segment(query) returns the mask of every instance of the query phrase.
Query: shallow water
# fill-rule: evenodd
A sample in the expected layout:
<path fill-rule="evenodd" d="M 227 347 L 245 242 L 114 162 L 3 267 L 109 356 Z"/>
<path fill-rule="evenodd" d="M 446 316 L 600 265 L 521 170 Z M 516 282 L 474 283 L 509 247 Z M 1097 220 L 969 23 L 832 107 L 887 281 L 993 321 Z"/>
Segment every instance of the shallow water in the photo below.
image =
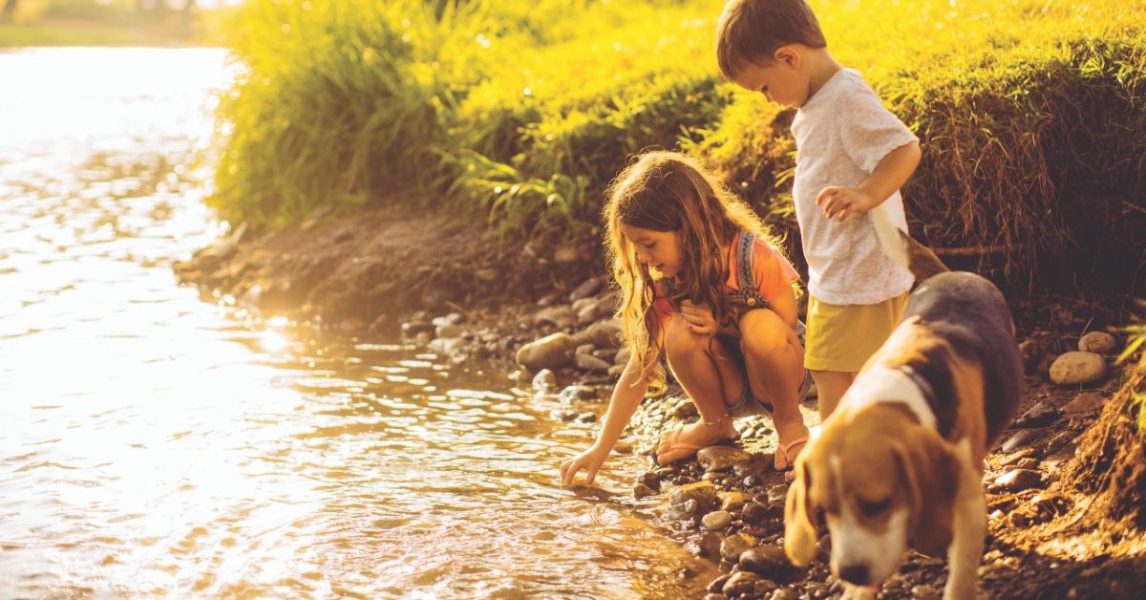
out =
<path fill-rule="evenodd" d="M 332 597 L 690 597 L 708 577 L 681 578 L 680 573 L 708 571 L 648 523 L 654 508 L 631 500 L 630 483 L 643 466 L 637 456 L 614 456 L 594 492 L 558 488 L 557 462 L 588 443 L 593 426 L 555 422 L 549 415 L 556 403 L 515 394 L 504 374 L 473 365 L 464 370 L 402 345 L 322 338 L 280 318 L 255 318 L 240 306 L 176 284 L 170 265 L 211 241 L 222 229 L 201 202 L 210 189 L 211 91 L 225 85 L 231 73 L 219 49 L 47 49 L 0 53 L 0 453 L 0 597 Z"/>

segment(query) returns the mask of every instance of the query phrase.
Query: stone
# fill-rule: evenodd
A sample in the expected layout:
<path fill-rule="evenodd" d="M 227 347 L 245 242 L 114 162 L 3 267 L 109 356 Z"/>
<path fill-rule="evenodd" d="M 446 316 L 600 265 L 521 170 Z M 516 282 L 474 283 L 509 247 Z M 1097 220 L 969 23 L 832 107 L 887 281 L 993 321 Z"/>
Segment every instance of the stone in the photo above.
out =
<path fill-rule="evenodd" d="M 540 326 L 546 324 L 551 325 L 560 329 L 564 329 L 575 325 L 577 319 L 576 312 L 568 306 L 564 305 L 558 305 L 541 310 L 533 316 L 533 322 L 535 326 Z"/>
<path fill-rule="evenodd" d="M 745 571 L 740 571 L 731 575 L 722 588 L 722 593 L 726 596 L 730 597 L 747 596 L 753 594 L 755 589 L 755 583 L 760 579 L 756 574 Z"/>
<path fill-rule="evenodd" d="M 1000 448 L 1002 452 L 1009 453 L 1021 447 L 1029 445 L 1042 436 L 1044 432 L 1040 430 L 1028 429 L 1024 429 L 1017 432 L 1005 441 Z"/>
<path fill-rule="evenodd" d="M 1101 410 L 1107 402 L 1107 398 L 1099 394 L 1092 392 L 1082 392 L 1077 395 L 1063 407 L 1063 413 L 1069 416 L 1077 416 L 1090 414 Z"/>
<path fill-rule="evenodd" d="M 621 327 L 620 322 L 615 319 L 608 319 L 595 322 L 578 332 L 575 336 L 579 342 L 585 342 L 590 343 L 599 348 L 614 348 L 620 346 Z"/>
<path fill-rule="evenodd" d="M 680 486 L 673 490 L 670 496 L 670 504 L 678 510 L 685 507 L 689 500 L 694 500 L 696 508 L 692 512 L 684 511 L 690 514 L 706 514 L 719 505 L 720 501 L 714 485 L 710 482 L 701 481 Z"/>
<path fill-rule="evenodd" d="M 601 278 L 595 276 L 587 279 L 583 282 L 569 294 L 568 299 L 571 302 L 594 295 L 601 288 L 602 282 Z"/>
<path fill-rule="evenodd" d="M 541 393 L 545 393 L 555 388 L 557 383 L 555 374 L 549 369 L 542 369 L 536 373 L 531 382 L 532 388 L 535 392 Z"/>
<path fill-rule="evenodd" d="M 590 354 L 577 354 L 574 359 L 576 366 L 584 371 L 606 373 L 612 365 L 606 361 Z"/>
<path fill-rule="evenodd" d="M 711 581 L 706 588 L 706 592 L 717 594 L 721 593 L 724 585 L 732 575 L 730 574 L 724 574 Z"/>
<path fill-rule="evenodd" d="M 1076 385 L 1090 383 L 1100 380 L 1106 375 L 1106 366 L 1105 359 L 1099 354 L 1091 352 L 1073 351 L 1064 353 L 1055 359 L 1050 368 L 1049 374 L 1052 382 L 1059 385 Z"/>
<path fill-rule="evenodd" d="M 648 497 L 657 495 L 658 491 L 642 483 L 637 483 L 634 487 L 633 496 L 637 499 L 642 499 Z"/>
<path fill-rule="evenodd" d="M 721 545 L 720 552 L 721 559 L 731 562 L 737 562 L 742 553 L 755 545 L 756 541 L 752 536 L 744 533 L 739 533 L 725 538 Z"/>
<path fill-rule="evenodd" d="M 1041 485 L 1042 479 L 1038 472 L 1026 469 L 1014 469 L 995 478 L 993 485 L 1000 490 L 1005 491 L 1016 492 L 1037 487 Z"/>
<path fill-rule="evenodd" d="M 742 520 L 746 523 L 759 526 L 769 521 L 782 518 L 783 514 L 783 507 L 776 508 L 763 505 L 757 502 L 750 502 L 744 506 L 741 512 Z"/>
<path fill-rule="evenodd" d="M 718 510 L 707 514 L 701 519 L 702 526 L 711 531 L 719 531 L 724 529 L 730 525 L 732 521 L 732 516 L 728 511 Z"/>
<path fill-rule="evenodd" d="M 638 482 L 658 492 L 661 490 L 661 480 L 656 472 L 646 472 L 638 477 Z"/>
<path fill-rule="evenodd" d="M 721 499 L 720 509 L 731 512 L 739 512 L 750 500 L 750 495 L 744 492 L 736 491 L 726 491 L 718 494 Z"/>
<path fill-rule="evenodd" d="M 753 572 L 761 576 L 774 577 L 785 574 L 793 568 L 783 549 L 775 545 L 762 545 L 748 549 L 740 555 L 738 563 L 742 569 Z"/>
<path fill-rule="evenodd" d="M 746 464 L 752 458 L 747 452 L 731 446 L 711 446 L 698 450 L 696 459 L 706 472 L 726 471 L 737 465 Z"/>
<path fill-rule="evenodd" d="M 572 336 L 563 332 L 557 332 L 526 344 L 518 349 L 515 358 L 518 364 L 533 371 L 538 371 L 545 368 L 558 369 L 570 363 L 575 346 Z"/>
<path fill-rule="evenodd" d="M 1101 354 L 1111 354 L 1115 352 L 1118 342 L 1114 335 L 1103 331 L 1092 331 L 1082 336 L 1079 341 L 1078 345 L 1079 351 Z"/>
<path fill-rule="evenodd" d="M 1060 411 L 1055 407 L 1045 402 L 1040 401 L 1033 406 L 1016 421 L 1015 427 L 1022 428 L 1038 428 L 1046 426 L 1058 419 L 1060 415 Z"/>

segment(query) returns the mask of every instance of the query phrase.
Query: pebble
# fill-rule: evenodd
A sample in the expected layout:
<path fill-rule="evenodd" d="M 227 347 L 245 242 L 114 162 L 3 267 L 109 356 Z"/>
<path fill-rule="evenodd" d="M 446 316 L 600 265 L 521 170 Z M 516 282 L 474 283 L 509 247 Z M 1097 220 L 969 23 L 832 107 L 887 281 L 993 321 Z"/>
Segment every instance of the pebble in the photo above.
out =
<path fill-rule="evenodd" d="M 750 502 L 742 509 L 741 514 L 743 521 L 752 525 L 761 525 L 770 520 L 782 518 L 783 511 L 775 508 L 762 505 L 756 502 Z"/>
<path fill-rule="evenodd" d="M 1038 428 L 1046 426 L 1058 419 L 1061 413 L 1057 408 L 1045 402 L 1040 401 L 1033 406 L 1016 421 L 1015 427 L 1022 428 Z"/>
<path fill-rule="evenodd" d="M 1078 345 L 1079 350 L 1085 352 L 1091 352 L 1101 354 L 1110 354 L 1114 352 L 1117 347 L 1117 340 L 1114 335 L 1103 331 L 1094 331 L 1085 334 L 1080 339 Z"/>
<path fill-rule="evenodd" d="M 706 591 L 710 593 L 720 593 L 722 590 L 725 583 L 731 578 L 732 574 L 723 574 L 710 582 L 706 587 Z"/>
<path fill-rule="evenodd" d="M 753 573 L 745 571 L 740 571 L 731 575 L 722 588 L 722 592 L 725 596 L 734 597 L 753 594 L 755 589 L 755 583 L 759 581 L 759 577 Z"/>
<path fill-rule="evenodd" d="M 738 563 L 742 569 L 766 576 L 775 576 L 784 574 L 792 568 L 790 561 L 782 549 L 774 545 L 755 546 L 745 551 L 739 556 Z"/>
<path fill-rule="evenodd" d="M 732 515 L 728 512 L 723 510 L 719 510 L 706 514 L 702 519 L 702 525 L 707 529 L 711 531 L 719 531 L 728 527 L 732 521 Z"/>
<path fill-rule="evenodd" d="M 1042 479 L 1040 475 L 1037 471 L 1026 469 L 1014 469 L 995 478 L 993 485 L 997 488 L 1004 491 L 1016 492 L 1037 487 L 1042 484 Z"/>
<path fill-rule="evenodd" d="M 1063 408 L 1063 413 L 1069 416 L 1086 415 L 1100 410 L 1105 404 L 1107 400 L 1104 396 L 1093 392 L 1082 392 L 1077 395 L 1068 403 Z"/>
<path fill-rule="evenodd" d="M 544 393 L 556 387 L 557 383 L 555 374 L 549 369 L 542 369 L 532 378 L 532 388 L 535 392 Z"/>
<path fill-rule="evenodd" d="M 751 457 L 748 453 L 738 448 L 730 446 L 711 446 L 699 450 L 696 455 L 698 463 L 708 472 L 725 471 L 737 465 L 742 465 L 748 462 Z"/>
<path fill-rule="evenodd" d="M 658 491 L 653 489 L 649 486 L 642 483 L 637 483 L 634 488 L 633 494 L 636 499 L 641 499 L 652 496 L 657 495 Z"/>
<path fill-rule="evenodd" d="M 1090 383 L 1100 380 L 1106 375 L 1106 368 L 1105 359 L 1099 354 L 1091 352 L 1072 351 L 1061 354 L 1052 364 L 1049 373 L 1052 382 L 1059 385 L 1076 385 Z"/>
<path fill-rule="evenodd" d="M 720 556 L 725 560 L 731 562 L 737 562 L 742 553 L 755 545 L 755 539 L 748 535 L 743 533 L 738 533 L 724 539 L 720 548 Z"/>
<path fill-rule="evenodd" d="M 1043 432 L 1039 430 L 1027 429 L 1023 429 L 1014 434 L 1001 445 L 1001 452 L 1009 453 L 1015 450 L 1021 446 L 1027 446 L 1042 436 Z"/>

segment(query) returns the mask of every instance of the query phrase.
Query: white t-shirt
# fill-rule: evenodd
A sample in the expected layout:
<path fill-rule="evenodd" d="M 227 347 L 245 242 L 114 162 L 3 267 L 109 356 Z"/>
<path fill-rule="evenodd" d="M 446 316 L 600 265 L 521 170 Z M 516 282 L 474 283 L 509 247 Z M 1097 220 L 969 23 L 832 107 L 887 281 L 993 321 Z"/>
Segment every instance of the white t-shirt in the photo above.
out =
<path fill-rule="evenodd" d="M 827 304 L 875 304 L 897 296 L 909 290 L 914 280 L 909 270 L 890 259 L 880 246 L 870 213 L 851 216 L 843 222 L 826 219 L 815 201 L 822 189 L 829 185 L 855 187 L 864 181 L 888 153 L 918 139 L 896 116 L 889 112 L 856 70 L 840 69 L 799 109 L 791 126 L 798 150 L 793 195 L 804 253 L 809 267 L 809 293 Z M 897 228 L 908 231 L 901 197 L 898 190 L 878 207 Z"/>

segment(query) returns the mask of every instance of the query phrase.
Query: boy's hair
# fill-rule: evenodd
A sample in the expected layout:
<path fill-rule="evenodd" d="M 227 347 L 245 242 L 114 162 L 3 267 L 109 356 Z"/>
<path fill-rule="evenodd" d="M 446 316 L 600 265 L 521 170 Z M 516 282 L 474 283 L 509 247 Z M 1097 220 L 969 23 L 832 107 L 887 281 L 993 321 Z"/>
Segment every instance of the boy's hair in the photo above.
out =
<path fill-rule="evenodd" d="M 750 232 L 778 247 L 760 219 L 744 201 L 727 191 L 692 158 L 676 152 L 654 151 L 646 153 L 619 174 L 610 187 L 604 213 L 606 248 L 615 281 L 621 292 L 621 302 L 617 312 L 625 342 L 642 367 L 642 375 L 652 380 L 661 354 L 660 323 L 652 308 L 655 283 L 648 268 L 637 259 L 636 250 L 620 231 L 622 225 L 664 232 L 677 232 L 682 259 L 682 271 L 672 299 L 675 303 L 685 299 L 710 306 L 718 323 L 732 315 L 724 289 L 730 270 L 727 248 L 738 231 Z"/>
<path fill-rule="evenodd" d="M 776 49 L 786 44 L 799 43 L 814 48 L 824 48 L 827 44 L 815 14 L 805 0 L 729 0 L 719 20 L 716 53 L 719 67 L 725 78 L 732 79 L 746 62 L 770 61 Z"/>

